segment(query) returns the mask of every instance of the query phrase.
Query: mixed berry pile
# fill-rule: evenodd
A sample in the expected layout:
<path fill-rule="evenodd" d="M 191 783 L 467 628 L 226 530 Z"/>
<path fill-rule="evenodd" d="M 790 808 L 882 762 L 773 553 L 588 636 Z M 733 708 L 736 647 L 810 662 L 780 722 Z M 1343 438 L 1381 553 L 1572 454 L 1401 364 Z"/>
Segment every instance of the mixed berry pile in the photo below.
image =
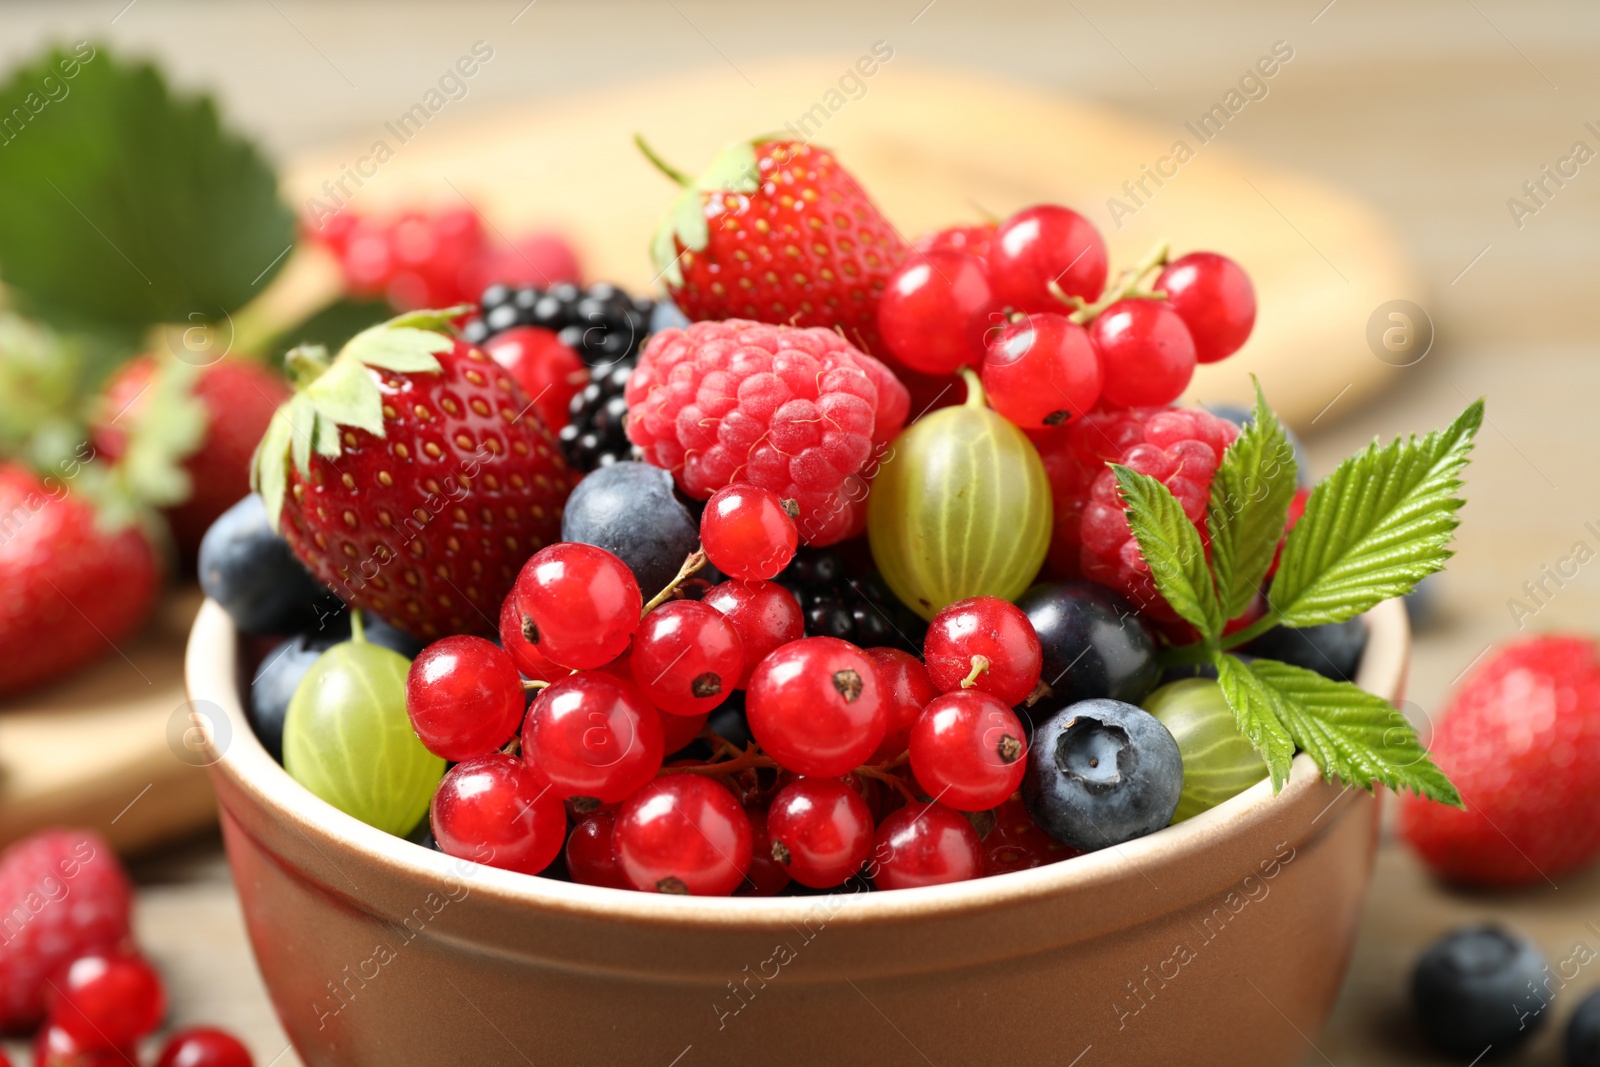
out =
<path fill-rule="evenodd" d="M 167 1000 L 164 984 L 152 964 L 138 952 L 130 927 L 131 886 L 109 843 L 91 831 L 48 830 L 24 839 L 0 854 L 0 913 L 6 916 L 5 952 L 0 953 L 0 1034 L 34 1032 L 33 1061 L 36 1067 L 108 1067 L 148 1063 L 155 1067 L 254 1067 L 250 1052 L 232 1034 L 210 1027 L 194 1027 L 171 1032 L 153 1059 L 141 1059 L 140 1051 L 166 1020 Z M 0 1067 L 10 1067 L 10 1060 L 0 1050 Z"/>
<path fill-rule="evenodd" d="M 1133 839 L 1214 805 L 1267 775 L 1250 744 L 1216 745 L 1218 731 L 1238 733 L 1211 677 L 1165 677 L 1157 657 L 1183 626 L 1157 592 L 1124 513 L 1110 461 L 1161 481 L 1202 534 L 1211 479 L 1238 427 L 1203 410 L 1172 408 L 1199 363 L 1222 359 L 1246 342 L 1255 314 L 1250 280 L 1232 260 L 1207 252 L 1170 259 L 1164 247 L 1111 281 L 1103 238 L 1070 208 L 1039 205 L 996 224 L 954 227 L 906 245 L 830 152 L 766 140 L 735 146 L 684 193 L 653 247 L 667 296 L 657 304 L 608 286 L 491 284 L 475 308 L 410 314 L 360 334 L 340 352 L 290 355 L 298 389 L 275 426 L 262 441 L 252 495 L 217 522 L 201 551 L 201 579 L 247 633 L 290 635 L 265 655 L 249 696 L 255 731 L 300 783 L 354 817 L 458 857 L 586 884 L 708 896 L 931 885 L 1034 867 Z M 330 591 L 351 608 L 299 623 Z M 1323 659 L 1316 630 L 1301 630 L 1312 660 Z"/>

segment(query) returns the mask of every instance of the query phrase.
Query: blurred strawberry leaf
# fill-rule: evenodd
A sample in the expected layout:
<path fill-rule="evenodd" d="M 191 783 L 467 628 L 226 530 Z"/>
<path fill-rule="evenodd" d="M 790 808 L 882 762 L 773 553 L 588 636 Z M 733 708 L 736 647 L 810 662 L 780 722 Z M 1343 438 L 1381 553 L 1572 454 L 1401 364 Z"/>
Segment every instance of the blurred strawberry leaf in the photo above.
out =
<path fill-rule="evenodd" d="M 296 237 L 293 213 L 278 199 L 275 172 L 252 144 L 223 128 L 210 98 L 173 96 L 154 65 L 122 62 L 103 49 L 82 42 L 72 50 L 55 50 L 18 69 L 0 90 L 0 274 L 21 309 L 60 327 L 137 339 L 151 324 L 219 322 L 254 297 L 281 266 Z"/>

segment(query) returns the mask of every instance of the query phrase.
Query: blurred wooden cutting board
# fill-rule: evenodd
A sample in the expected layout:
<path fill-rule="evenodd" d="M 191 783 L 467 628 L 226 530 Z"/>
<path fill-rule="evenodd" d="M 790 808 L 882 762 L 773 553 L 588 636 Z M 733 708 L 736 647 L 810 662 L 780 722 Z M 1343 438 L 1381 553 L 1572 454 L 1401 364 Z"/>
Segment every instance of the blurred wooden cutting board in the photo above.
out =
<path fill-rule="evenodd" d="M 1164 237 L 1178 250 L 1215 249 L 1239 259 L 1256 281 L 1261 307 L 1255 334 L 1241 354 L 1199 373 L 1193 392 L 1202 400 L 1245 401 L 1253 371 L 1285 418 L 1304 427 L 1332 405 L 1330 418 L 1383 385 L 1392 369 L 1370 353 L 1364 335 L 1373 309 L 1390 299 L 1424 297 L 1393 235 L 1365 205 L 1310 178 L 1230 155 L 1222 144 L 1200 145 L 1192 133 L 978 77 L 894 60 L 878 69 L 859 100 L 829 94 L 854 55 L 765 68 L 757 88 L 725 68 L 690 78 L 615 87 L 554 106 L 547 100 L 460 123 L 445 109 L 403 145 L 379 118 L 370 133 L 338 151 L 293 162 L 284 179 L 285 196 L 299 208 L 385 140 L 394 152 L 359 189 L 347 178 L 354 209 L 367 212 L 418 201 L 471 202 L 505 235 L 546 226 L 569 232 L 584 255 L 587 274 L 643 291 L 651 285 L 648 239 L 674 191 L 637 153 L 630 140 L 639 131 L 678 166 L 694 172 L 729 140 L 828 112 L 814 139 L 833 148 L 907 236 L 989 211 L 1001 215 L 1042 200 L 1075 206 L 1105 231 L 1115 265 L 1131 262 Z M 191 831 L 214 818 L 204 773 L 180 760 L 168 742 L 169 723 L 184 705 L 180 674 L 182 642 L 197 599 L 192 591 L 174 597 L 144 638 L 59 686 L 0 708 L 0 845 L 40 825 L 68 822 L 100 826 L 123 849 L 135 849 Z M 303 251 L 265 297 L 262 310 L 292 322 L 330 297 L 335 278 L 325 258 Z M 1132 204 L 1122 185 L 1170 154 L 1180 138 L 1197 153 L 1117 227 L 1106 204 L 1113 195 Z"/>

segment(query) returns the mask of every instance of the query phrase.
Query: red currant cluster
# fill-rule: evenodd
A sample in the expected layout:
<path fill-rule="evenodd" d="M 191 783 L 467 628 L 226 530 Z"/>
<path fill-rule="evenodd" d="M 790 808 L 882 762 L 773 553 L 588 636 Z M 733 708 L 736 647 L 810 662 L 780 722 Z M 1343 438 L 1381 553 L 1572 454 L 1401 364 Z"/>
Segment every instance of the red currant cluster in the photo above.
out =
<path fill-rule="evenodd" d="M 481 217 L 470 207 L 435 211 L 409 210 L 394 216 L 368 216 L 346 209 L 307 229 L 308 237 L 327 248 L 338 260 L 348 292 L 356 297 L 385 299 L 396 309 L 439 308 L 474 302 L 490 283 L 549 286 L 560 281 L 578 281 L 579 267 L 575 253 L 563 238 L 551 233 L 533 233 L 505 248 L 492 242 Z"/>
<path fill-rule="evenodd" d="M 1164 246 L 1107 287 L 1108 259 L 1104 239 L 1087 219 L 1064 206 L 1029 207 L 997 225 L 955 227 L 927 236 L 890 280 L 878 306 L 878 328 L 891 355 L 902 365 L 924 374 L 949 375 L 966 366 L 977 366 L 991 406 L 1018 426 L 1031 431 L 1061 425 L 1097 409 L 1163 406 L 1175 401 L 1188 386 L 1197 364 L 1220 361 L 1243 345 L 1254 325 L 1255 295 L 1248 277 L 1234 261 L 1212 252 L 1195 252 L 1169 262 Z M 1149 289 L 1140 288 L 1153 271 L 1160 271 Z"/>
<path fill-rule="evenodd" d="M 1015 797 L 1026 767 L 1027 733 L 1012 707 L 1028 700 L 1040 682 L 1042 646 L 1026 615 L 1007 601 L 981 596 L 952 605 L 933 618 L 921 659 L 894 648 L 863 649 L 835 637 L 805 637 L 800 604 L 774 579 L 793 558 L 799 541 L 790 505 L 765 489 L 734 483 L 713 494 L 701 516 L 701 544 L 670 587 L 646 604 L 630 568 L 603 548 L 568 541 L 541 550 L 525 564 L 501 613 L 501 648 L 479 637 L 453 636 L 430 645 L 415 659 L 407 683 L 407 709 L 417 734 L 431 751 L 454 762 L 431 802 L 431 828 L 438 847 L 449 854 L 525 873 L 541 873 L 564 858 L 567 877 L 584 884 L 693 895 L 773 894 L 790 884 L 831 889 L 864 872 L 877 889 L 936 884 L 1035 865 L 1075 854 L 1039 831 Z M 707 728 L 708 716 L 741 689 L 749 738 L 743 747 Z M 695 600 L 684 597 L 689 577 L 708 560 L 730 577 Z"/>
<path fill-rule="evenodd" d="M 40 1067 L 108 1067 L 138 1064 L 137 1045 L 160 1025 L 168 1005 L 160 976 L 144 958 L 130 951 L 107 951 L 78 956 L 52 983 L 54 993 L 45 1023 L 35 1036 L 34 1061 Z M 227 1032 L 209 1027 L 197 1027 L 175 1032 L 162 1047 L 153 1067 L 253 1067 L 253 1058 L 243 1044 Z M 0 1067 L 9 1067 L 4 1053 L 0 1051 Z"/>

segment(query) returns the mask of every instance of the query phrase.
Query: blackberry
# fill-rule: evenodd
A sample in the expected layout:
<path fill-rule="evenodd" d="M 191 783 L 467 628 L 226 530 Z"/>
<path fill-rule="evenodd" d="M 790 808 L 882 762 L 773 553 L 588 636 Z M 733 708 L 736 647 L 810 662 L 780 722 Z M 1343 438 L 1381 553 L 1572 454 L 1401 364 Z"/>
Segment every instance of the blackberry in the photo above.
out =
<path fill-rule="evenodd" d="M 789 565 L 774 580 L 789 589 L 803 607 L 806 636 L 828 636 L 842 639 L 862 647 L 896 647 L 920 656 L 928 624 L 902 604 L 889 589 L 875 569 L 852 566 L 839 551 L 801 547 Z"/>
<path fill-rule="evenodd" d="M 571 400 L 569 424 L 557 433 L 569 465 L 586 473 L 617 461 L 636 459 L 635 448 L 626 438 L 624 388 L 650 328 L 657 306 L 650 299 L 633 297 L 609 283 L 596 283 L 583 290 L 567 282 L 544 290 L 493 285 L 482 293 L 480 315 L 462 328 L 465 339 L 479 345 L 501 332 L 524 325 L 553 330 L 562 342 L 574 350 L 589 368 L 590 382 Z"/>
<path fill-rule="evenodd" d="M 485 290 L 480 299 L 480 315 L 463 326 L 463 335 L 470 343 L 481 344 L 497 334 L 517 326 L 533 326 L 552 330 L 592 368 L 612 368 L 625 361 L 635 360 L 647 334 L 655 305 L 651 299 L 634 297 L 611 284 L 601 282 L 582 289 L 570 283 L 560 283 L 546 290 L 530 287 L 515 289 L 497 283 Z"/>
<path fill-rule="evenodd" d="M 591 381 L 574 396 L 569 406 L 569 422 L 558 431 L 558 438 L 568 462 L 574 469 L 586 473 L 617 462 L 639 460 L 641 452 L 626 436 L 627 407 L 623 391 L 636 364 L 637 354 L 613 366 L 591 366 L 590 371 Z"/>

